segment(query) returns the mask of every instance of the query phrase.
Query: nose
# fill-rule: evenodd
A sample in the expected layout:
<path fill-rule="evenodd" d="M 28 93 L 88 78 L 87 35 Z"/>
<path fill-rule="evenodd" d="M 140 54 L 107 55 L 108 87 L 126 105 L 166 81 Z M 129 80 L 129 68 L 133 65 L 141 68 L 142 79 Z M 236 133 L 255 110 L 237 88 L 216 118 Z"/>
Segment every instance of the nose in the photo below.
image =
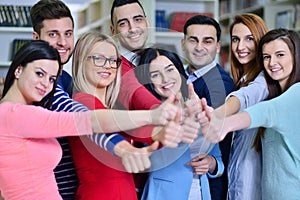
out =
<path fill-rule="evenodd" d="M 44 88 L 48 88 L 50 84 L 50 82 L 49 77 L 44 77 L 41 82 L 41 84 Z"/>
<path fill-rule="evenodd" d="M 133 20 L 129 20 L 128 23 L 129 29 L 130 31 L 134 31 L 137 27 L 134 21 Z"/>
<path fill-rule="evenodd" d="M 58 42 L 57 40 L 58 45 L 63 46 L 67 45 L 66 44 L 66 38 L 64 36 L 60 36 L 59 38 L 58 36 Z"/>
<path fill-rule="evenodd" d="M 162 80 L 161 79 L 162 83 L 167 83 L 169 79 L 169 77 L 164 73 L 161 74 L 161 78 Z"/>
<path fill-rule="evenodd" d="M 275 57 L 273 56 L 271 56 L 269 60 L 269 65 L 272 66 L 276 65 L 277 62 Z"/>
<path fill-rule="evenodd" d="M 237 46 L 238 50 L 244 49 L 245 45 L 245 42 L 242 40 L 239 41 Z"/>

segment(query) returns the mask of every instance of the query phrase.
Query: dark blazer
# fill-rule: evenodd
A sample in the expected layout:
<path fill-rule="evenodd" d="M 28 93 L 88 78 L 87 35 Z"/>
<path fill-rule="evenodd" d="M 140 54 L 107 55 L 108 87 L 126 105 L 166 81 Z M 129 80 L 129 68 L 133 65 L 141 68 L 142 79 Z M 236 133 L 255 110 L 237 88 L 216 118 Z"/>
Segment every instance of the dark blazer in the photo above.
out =
<path fill-rule="evenodd" d="M 229 74 L 218 64 L 204 75 L 193 82 L 195 92 L 201 98 L 206 97 L 208 104 L 214 108 L 216 108 L 224 104 L 226 96 L 233 91 L 237 90 L 236 89 L 233 81 Z M 212 200 L 225 200 L 226 198 L 228 186 L 227 173 L 227 169 L 231 143 L 232 139 L 232 133 L 226 136 L 224 140 L 219 143 L 219 146 L 222 154 L 222 158 L 225 168 L 223 175 L 221 177 L 213 179 L 209 179 Z"/>

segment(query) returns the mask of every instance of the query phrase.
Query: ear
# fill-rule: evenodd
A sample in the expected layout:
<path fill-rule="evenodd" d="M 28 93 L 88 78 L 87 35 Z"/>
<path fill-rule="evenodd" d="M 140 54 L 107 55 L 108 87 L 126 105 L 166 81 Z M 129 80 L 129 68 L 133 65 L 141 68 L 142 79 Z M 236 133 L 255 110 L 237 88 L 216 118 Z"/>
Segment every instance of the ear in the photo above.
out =
<path fill-rule="evenodd" d="M 32 34 L 33 36 L 34 41 L 35 40 L 39 40 L 40 38 L 38 33 L 34 31 Z"/>
<path fill-rule="evenodd" d="M 115 30 L 113 26 L 114 25 L 110 25 L 110 30 L 112 35 L 114 36 L 115 34 Z"/>
<path fill-rule="evenodd" d="M 14 73 L 16 79 L 19 79 L 22 72 L 23 67 L 21 65 L 17 67 Z"/>

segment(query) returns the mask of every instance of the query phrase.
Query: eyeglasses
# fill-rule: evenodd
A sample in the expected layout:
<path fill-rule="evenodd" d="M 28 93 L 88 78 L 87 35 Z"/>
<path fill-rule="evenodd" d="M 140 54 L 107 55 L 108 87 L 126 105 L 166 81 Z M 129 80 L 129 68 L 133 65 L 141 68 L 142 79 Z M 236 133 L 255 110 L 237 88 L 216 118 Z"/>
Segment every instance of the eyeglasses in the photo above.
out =
<path fill-rule="evenodd" d="M 94 65 L 98 67 L 104 67 L 106 64 L 107 62 L 107 60 L 110 66 L 110 68 L 115 69 L 117 69 L 119 66 L 121 62 L 121 59 L 119 58 L 115 59 L 111 58 L 107 58 L 103 56 L 99 55 L 91 55 L 86 58 L 91 59 L 92 57 Z"/>

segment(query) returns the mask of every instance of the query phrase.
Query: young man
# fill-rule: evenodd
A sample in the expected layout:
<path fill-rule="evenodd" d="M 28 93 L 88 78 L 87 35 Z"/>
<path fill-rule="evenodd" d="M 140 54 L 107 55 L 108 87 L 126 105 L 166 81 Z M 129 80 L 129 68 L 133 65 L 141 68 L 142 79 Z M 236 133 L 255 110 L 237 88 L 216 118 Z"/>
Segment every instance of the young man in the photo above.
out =
<path fill-rule="evenodd" d="M 215 108 L 223 104 L 227 95 L 236 89 L 235 88 L 233 81 L 227 72 L 215 61 L 216 55 L 220 50 L 220 42 L 221 30 L 219 24 L 212 18 L 200 15 L 191 18 L 187 21 L 184 27 L 184 37 L 181 42 L 182 48 L 188 62 L 188 67 L 185 69 L 188 76 L 188 81 L 193 83 L 196 94 L 201 98 L 205 97 L 209 105 Z M 225 166 L 225 172 L 221 177 L 214 179 L 210 179 L 210 184 L 211 196 L 213 200 L 220 199 L 226 199 L 227 187 L 227 168 L 231 142 L 231 136 L 229 135 L 225 140 L 219 143 L 220 148 L 222 155 L 222 159 Z M 197 160 L 194 164 L 197 165 L 196 163 L 201 160 Z"/>

